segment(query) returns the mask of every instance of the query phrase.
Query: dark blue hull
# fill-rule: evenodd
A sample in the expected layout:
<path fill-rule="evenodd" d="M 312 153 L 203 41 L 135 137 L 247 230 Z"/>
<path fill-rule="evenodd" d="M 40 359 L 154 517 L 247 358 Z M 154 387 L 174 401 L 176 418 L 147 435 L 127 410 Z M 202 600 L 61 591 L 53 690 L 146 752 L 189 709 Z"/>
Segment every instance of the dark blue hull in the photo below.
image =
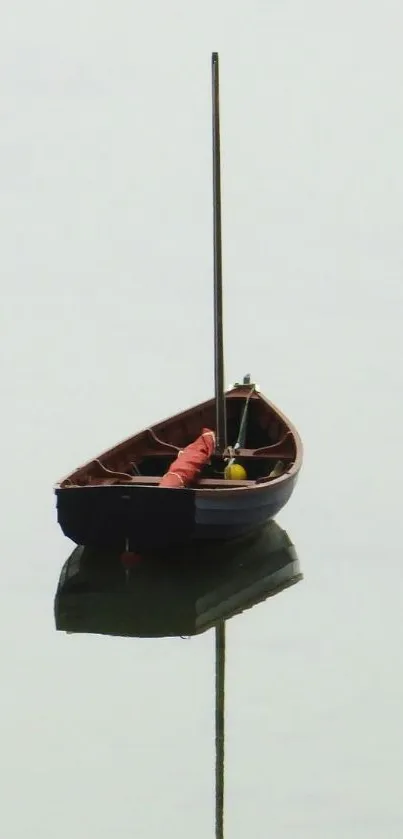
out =
<path fill-rule="evenodd" d="M 205 539 L 232 539 L 260 526 L 266 521 L 276 516 L 290 498 L 296 482 L 297 474 L 293 473 L 279 481 L 239 492 L 235 490 L 207 492 L 197 488 L 175 489 L 152 486 L 126 485 L 60 488 L 56 489 L 58 522 L 64 534 L 77 544 L 106 549 L 135 551 L 152 546 L 159 546 Z"/>

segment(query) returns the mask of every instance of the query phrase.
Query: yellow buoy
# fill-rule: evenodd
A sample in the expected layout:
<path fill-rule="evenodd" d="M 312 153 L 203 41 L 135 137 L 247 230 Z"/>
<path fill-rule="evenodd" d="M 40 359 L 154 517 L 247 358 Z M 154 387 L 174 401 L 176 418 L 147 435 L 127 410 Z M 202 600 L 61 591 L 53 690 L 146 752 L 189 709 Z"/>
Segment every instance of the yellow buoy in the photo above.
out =
<path fill-rule="evenodd" d="M 235 462 L 226 466 L 224 473 L 224 477 L 228 480 L 246 480 L 247 476 L 246 470 L 244 468 L 241 464 Z"/>

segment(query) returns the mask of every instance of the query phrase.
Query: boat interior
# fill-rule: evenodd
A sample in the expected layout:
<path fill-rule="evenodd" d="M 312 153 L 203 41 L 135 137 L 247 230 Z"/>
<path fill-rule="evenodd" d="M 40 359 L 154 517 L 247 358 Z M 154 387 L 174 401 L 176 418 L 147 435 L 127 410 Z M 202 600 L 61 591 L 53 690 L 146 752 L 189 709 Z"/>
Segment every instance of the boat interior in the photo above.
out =
<path fill-rule="evenodd" d="M 214 429 L 216 423 L 215 404 L 213 400 L 156 425 L 125 441 L 74 472 L 60 484 L 61 488 L 119 484 L 158 485 L 162 476 L 167 472 L 181 450 L 198 438 L 204 428 Z M 196 485 L 201 488 L 216 489 L 243 487 L 272 480 L 292 468 L 297 455 L 295 436 L 284 421 L 267 402 L 249 388 L 240 388 L 226 396 L 227 445 L 233 447 L 238 439 L 246 404 L 247 409 L 245 433 L 241 448 L 236 452 L 236 462 L 242 464 L 248 477 L 244 480 L 227 480 L 224 476 L 224 470 L 228 461 L 221 455 L 213 455 L 198 477 Z"/>

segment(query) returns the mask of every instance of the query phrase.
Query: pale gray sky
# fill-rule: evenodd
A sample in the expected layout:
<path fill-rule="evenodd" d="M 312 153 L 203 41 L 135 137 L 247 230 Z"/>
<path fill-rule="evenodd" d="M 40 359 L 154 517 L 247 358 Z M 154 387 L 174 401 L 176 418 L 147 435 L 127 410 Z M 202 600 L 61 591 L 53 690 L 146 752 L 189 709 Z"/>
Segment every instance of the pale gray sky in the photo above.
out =
<path fill-rule="evenodd" d="M 252 2 L 191 3 L 16 0 L 0 10 L 0 205 L 1 359 L 3 448 L 0 739 L 0 834 L 7 839 L 111 839 L 205 838 L 213 835 L 213 636 L 156 642 L 56 635 L 53 624 L 53 597 L 61 565 L 72 547 L 57 528 L 51 484 L 78 464 L 145 425 L 210 396 L 213 382 L 210 54 L 218 49 L 221 70 L 226 367 L 228 384 L 249 370 L 267 395 L 295 421 L 305 442 L 305 464 L 296 493 L 279 520 L 297 544 L 306 582 L 236 619 L 228 627 L 228 728 L 226 804 L 228 839 L 380 839 L 402 839 L 403 707 L 400 534 L 402 435 L 402 378 L 403 54 L 401 48 L 403 6 L 395 0 Z"/>

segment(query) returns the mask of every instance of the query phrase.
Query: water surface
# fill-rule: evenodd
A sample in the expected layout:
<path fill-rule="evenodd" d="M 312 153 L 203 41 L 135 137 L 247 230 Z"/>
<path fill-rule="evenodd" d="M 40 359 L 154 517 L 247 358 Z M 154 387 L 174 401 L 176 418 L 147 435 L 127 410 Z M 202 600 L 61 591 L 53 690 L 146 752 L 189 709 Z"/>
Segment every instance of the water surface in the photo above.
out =
<path fill-rule="evenodd" d="M 3 11 L 0 38 L 1 75 L 0 210 L 1 346 L 3 451 L 1 632 L 1 830 L 8 839 L 87 837 L 206 839 L 214 830 L 214 633 L 189 640 L 137 640 L 57 635 L 53 621 L 53 598 L 61 565 L 72 548 L 56 527 L 52 483 L 72 468 L 135 430 L 210 396 L 212 385 L 212 247 L 210 128 L 210 52 L 218 47 L 221 59 L 226 362 L 228 384 L 250 371 L 265 392 L 297 424 L 305 443 L 305 464 L 295 496 L 278 520 L 297 544 L 305 581 L 228 624 L 226 826 L 228 839 L 292 839 L 400 839 L 403 829 L 400 781 L 403 769 L 402 732 L 400 513 L 402 441 L 402 264 L 401 223 L 403 207 L 401 10 L 392 0 L 330 6 L 315 1 L 270 6 L 208 3 L 197 9 L 181 3 L 109 6 L 83 0 L 77 5 L 20 2 Z"/>

